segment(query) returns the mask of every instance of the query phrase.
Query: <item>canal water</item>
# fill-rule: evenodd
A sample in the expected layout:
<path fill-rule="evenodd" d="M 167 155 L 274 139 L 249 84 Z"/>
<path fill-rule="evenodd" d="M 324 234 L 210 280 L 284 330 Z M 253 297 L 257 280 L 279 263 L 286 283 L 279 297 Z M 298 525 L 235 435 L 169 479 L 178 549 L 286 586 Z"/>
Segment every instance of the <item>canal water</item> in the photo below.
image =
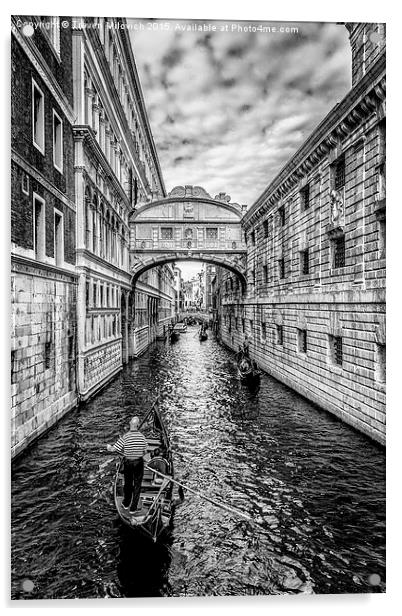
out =
<path fill-rule="evenodd" d="M 158 343 L 137 361 L 133 361 L 97 398 L 73 411 L 15 462 L 12 471 L 12 597 L 22 599 L 163 596 L 182 596 L 385 592 L 385 453 L 380 447 L 268 376 L 263 374 L 259 393 L 251 393 L 237 379 L 233 355 L 211 338 L 201 344 L 191 327 L 174 346 Z M 104 447 L 125 431 L 132 414 L 144 415 L 159 390 L 161 398 L 160 408 L 171 437 L 176 477 L 191 487 L 252 517 L 252 523 L 187 493 L 184 502 L 175 512 L 173 526 L 162 545 L 153 545 L 122 525 L 114 509 L 112 486 L 116 463 Z"/>

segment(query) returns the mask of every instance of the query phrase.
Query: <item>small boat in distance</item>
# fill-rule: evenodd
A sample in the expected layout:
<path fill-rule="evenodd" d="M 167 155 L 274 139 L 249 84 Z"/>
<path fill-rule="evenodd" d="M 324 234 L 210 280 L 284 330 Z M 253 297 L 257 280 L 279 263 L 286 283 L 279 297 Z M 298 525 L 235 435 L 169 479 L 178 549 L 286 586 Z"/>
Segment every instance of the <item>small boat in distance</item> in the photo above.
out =
<path fill-rule="evenodd" d="M 258 369 L 255 363 L 246 355 L 242 355 L 239 359 L 237 363 L 238 376 L 241 381 L 246 384 L 251 388 L 255 389 L 255 388 L 259 387 L 261 378 L 261 373 Z"/>
<path fill-rule="evenodd" d="M 155 542 L 165 529 L 169 527 L 175 505 L 183 500 L 183 492 L 169 480 L 169 476 L 173 478 L 173 465 L 168 435 L 157 408 L 157 401 L 156 401 L 140 423 L 139 428 L 146 438 L 148 443 L 147 452 L 144 459 L 145 466 L 149 465 L 154 449 L 160 449 L 160 456 L 166 460 L 166 477 L 162 479 L 149 468 L 145 468 L 141 488 L 140 497 L 136 513 L 132 515 L 122 507 L 124 488 L 123 458 L 119 461 L 115 478 L 114 489 L 115 506 L 123 523 L 132 529 L 140 531 Z"/>
<path fill-rule="evenodd" d="M 183 322 L 178 322 L 174 327 L 174 331 L 180 333 L 185 333 L 187 330 L 187 325 Z"/>

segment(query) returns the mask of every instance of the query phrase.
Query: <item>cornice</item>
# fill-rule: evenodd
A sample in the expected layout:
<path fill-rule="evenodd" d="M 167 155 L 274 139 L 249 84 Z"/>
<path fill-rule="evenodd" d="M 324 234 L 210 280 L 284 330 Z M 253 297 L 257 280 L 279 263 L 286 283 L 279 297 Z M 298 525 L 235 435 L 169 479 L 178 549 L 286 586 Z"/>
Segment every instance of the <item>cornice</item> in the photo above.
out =
<path fill-rule="evenodd" d="M 73 127 L 73 135 L 75 141 L 84 141 L 85 146 L 88 148 L 98 164 L 101 166 L 105 173 L 106 178 L 112 185 L 115 191 L 119 196 L 127 208 L 130 210 L 131 205 L 127 196 L 122 186 L 117 178 L 99 144 L 92 129 L 89 125 L 77 125 Z"/>
<path fill-rule="evenodd" d="M 374 65 L 351 91 L 329 113 L 292 157 L 242 218 L 242 223 L 246 229 L 255 224 L 262 214 L 269 210 L 289 193 L 291 189 L 328 155 L 331 149 L 337 146 L 360 125 L 379 109 L 385 98 L 385 53 L 383 53 Z"/>

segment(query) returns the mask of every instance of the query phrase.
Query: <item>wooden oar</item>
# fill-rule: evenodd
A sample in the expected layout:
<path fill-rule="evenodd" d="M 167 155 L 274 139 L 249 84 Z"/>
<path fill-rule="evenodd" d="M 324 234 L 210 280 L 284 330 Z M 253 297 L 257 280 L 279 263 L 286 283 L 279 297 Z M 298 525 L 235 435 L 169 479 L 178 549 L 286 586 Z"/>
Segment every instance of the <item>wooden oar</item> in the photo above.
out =
<path fill-rule="evenodd" d="M 253 521 L 250 516 L 240 511 L 227 506 L 227 505 L 198 492 L 186 485 L 158 471 L 147 465 L 145 465 L 145 469 L 146 468 L 156 474 L 172 482 L 186 490 L 192 493 L 196 496 L 205 500 L 206 500 L 212 504 L 229 512 L 242 517 L 249 521 Z"/>

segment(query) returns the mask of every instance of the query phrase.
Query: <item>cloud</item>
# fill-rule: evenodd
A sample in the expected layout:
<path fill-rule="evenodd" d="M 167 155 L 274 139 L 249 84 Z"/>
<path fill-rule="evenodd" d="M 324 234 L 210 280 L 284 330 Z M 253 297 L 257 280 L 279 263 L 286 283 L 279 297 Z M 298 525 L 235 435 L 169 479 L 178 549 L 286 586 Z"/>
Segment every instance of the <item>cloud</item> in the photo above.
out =
<path fill-rule="evenodd" d="M 320 121 L 350 88 L 351 58 L 347 32 L 342 25 L 315 23 L 288 24 L 299 27 L 298 34 L 237 33 L 225 32 L 202 33 L 198 32 L 177 32 L 171 19 L 169 30 L 139 31 L 132 34 L 132 42 L 147 109 L 167 189 L 171 190 L 175 185 L 190 184 L 202 185 L 211 195 L 225 190 L 234 201 L 251 205 Z"/>

